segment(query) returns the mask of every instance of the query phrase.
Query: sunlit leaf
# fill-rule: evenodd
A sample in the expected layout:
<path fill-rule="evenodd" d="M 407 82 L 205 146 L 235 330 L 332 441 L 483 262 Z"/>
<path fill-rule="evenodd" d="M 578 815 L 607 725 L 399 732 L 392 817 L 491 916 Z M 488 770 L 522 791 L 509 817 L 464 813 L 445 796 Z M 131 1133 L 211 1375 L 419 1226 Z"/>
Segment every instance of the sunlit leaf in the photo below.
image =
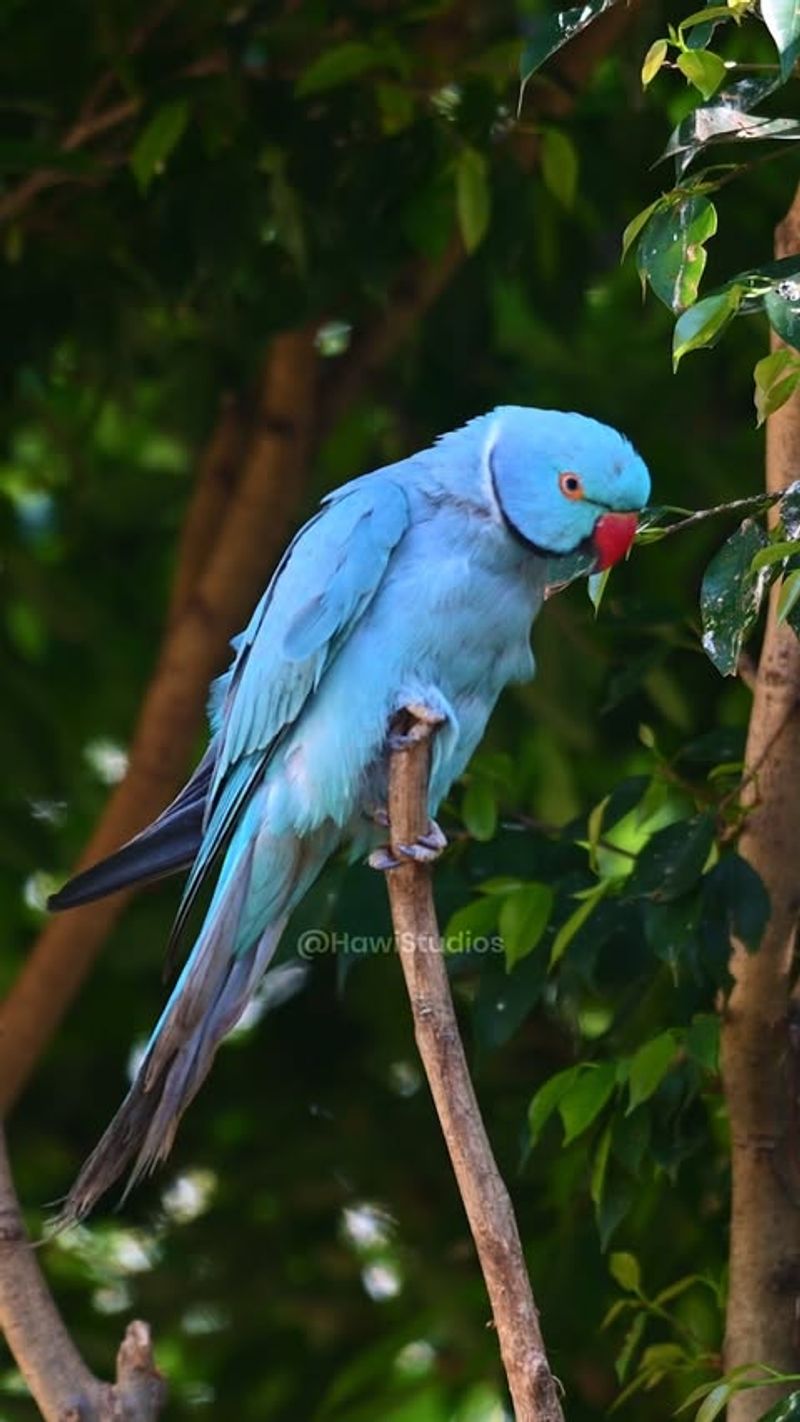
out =
<path fill-rule="evenodd" d="M 686 116 L 673 131 L 661 158 L 676 157 L 679 178 L 684 173 L 695 156 L 707 146 L 720 143 L 761 141 L 766 139 L 793 140 L 800 138 L 800 123 L 795 119 L 772 118 L 752 113 L 753 109 L 777 87 L 779 80 L 771 76 L 766 79 L 753 77 L 738 81 L 718 93 L 711 102 L 699 105 Z"/>
<path fill-rule="evenodd" d="M 795 1391 L 787 1397 L 781 1400 L 761 1416 L 758 1422 L 800 1422 L 800 1391 Z"/>
<path fill-rule="evenodd" d="M 664 200 L 659 198 L 642 210 L 629 222 L 624 230 L 622 238 L 622 247 L 621 260 L 625 259 L 632 245 L 647 223 L 654 212 L 662 206 Z"/>
<path fill-rule="evenodd" d="M 676 369 L 682 357 L 690 351 L 715 344 L 728 322 L 737 313 L 743 294 L 735 283 L 723 291 L 699 301 L 682 313 L 676 324 L 673 336 L 673 364 Z"/>
<path fill-rule="evenodd" d="M 767 315 L 772 327 L 782 340 L 800 351 L 800 281 L 788 280 L 779 283 L 765 295 L 764 304 Z"/>
<path fill-rule="evenodd" d="M 782 77 L 785 81 L 790 75 L 796 61 L 800 44 L 800 3 L 796 0 L 761 0 L 761 16 L 775 43 L 779 53 Z"/>
<path fill-rule="evenodd" d="M 731 1385 L 727 1383 L 720 1383 L 708 1392 L 696 1414 L 694 1422 L 713 1422 L 722 1412 L 726 1407 L 733 1393 Z"/>
<path fill-rule="evenodd" d="M 757 422 L 759 426 L 790 398 L 800 383 L 800 359 L 789 350 L 781 348 L 762 358 L 754 367 L 754 401 L 757 413 Z"/>
<path fill-rule="evenodd" d="M 676 62 L 678 67 L 692 85 L 699 90 L 705 100 L 709 99 L 725 79 L 726 71 L 724 63 L 720 57 L 712 52 L 701 50 L 688 50 L 679 54 Z"/>
<path fill-rule="evenodd" d="M 523 89 L 532 75 L 555 53 L 613 5 L 618 0 L 589 0 L 585 3 L 549 15 L 533 17 L 528 26 L 528 37 L 521 56 L 520 65 L 520 76 Z"/>
<path fill-rule="evenodd" d="M 776 617 L 779 624 L 787 620 L 800 599 L 800 568 L 789 573 L 782 583 L 776 610 Z"/>
<path fill-rule="evenodd" d="M 726 542 L 706 568 L 701 587 L 701 611 L 703 627 L 703 648 L 722 676 L 735 674 L 742 647 L 758 616 L 767 584 L 764 571 L 753 573 L 753 558 L 767 543 L 767 536 L 761 524 L 747 518 Z"/>
<path fill-rule="evenodd" d="M 641 76 L 642 85 L 646 88 L 653 80 L 661 69 L 668 53 L 668 44 L 664 38 L 654 41 L 648 50 L 642 65 Z"/>
<path fill-rule="evenodd" d="M 662 301 L 674 311 L 680 311 L 695 302 L 699 285 L 706 263 L 705 242 L 717 231 L 717 214 L 714 205 L 704 196 L 695 194 L 685 197 L 655 212 L 643 231 L 638 244 L 636 258 L 639 271 Z"/>

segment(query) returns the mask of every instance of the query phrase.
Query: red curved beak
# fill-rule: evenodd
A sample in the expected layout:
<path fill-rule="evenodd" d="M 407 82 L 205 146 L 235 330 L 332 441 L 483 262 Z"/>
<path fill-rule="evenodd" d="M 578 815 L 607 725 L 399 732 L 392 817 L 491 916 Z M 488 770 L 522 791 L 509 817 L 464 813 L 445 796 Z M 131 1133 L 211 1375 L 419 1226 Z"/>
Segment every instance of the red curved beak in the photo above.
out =
<path fill-rule="evenodd" d="M 634 512 L 609 512 L 601 516 L 596 522 L 593 532 L 593 541 L 597 556 L 596 572 L 602 571 L 612 566 L 625 557 L 633 542 L 638 527 L 638 515 Z"/>

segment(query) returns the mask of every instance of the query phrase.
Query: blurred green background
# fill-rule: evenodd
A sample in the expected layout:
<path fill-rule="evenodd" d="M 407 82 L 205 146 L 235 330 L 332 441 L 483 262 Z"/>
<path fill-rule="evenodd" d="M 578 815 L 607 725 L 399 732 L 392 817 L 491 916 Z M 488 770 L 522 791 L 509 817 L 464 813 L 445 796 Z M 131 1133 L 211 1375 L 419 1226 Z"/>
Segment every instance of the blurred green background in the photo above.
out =
<path fill-rule="evenodd" d="M 693 98 L 678 75 L 641 94 L 641 55 L 673 11 L 655 3 L 600 21 L 530 84 L 516 120 L 519 47 L 537 7 L 525 4 L 182 0 L 148 9 L 120 0 L 64 0 L 58 8 L 7 0 L 0 15 L 2 262 L 0 548 L 2 988 L 9 988 L 43 926 L 45 894 L 66 876 L 119 777 L 162 633 L 179 534 L 222 399 L 234 400 L 248 434 L 271 341 L 284 330 L 314 326 L 319 402 L 308 413 L 312 449 L 281 543 L 330 486 L 406 453 L 498 402 L 573 408 L 620 426 L 651 465 L 655 501 L 697 507 L 758 490 L 764 453 L 752 412 L 752 367 L 767 343 L 762 319 L 737 322 L 719 348 L 670 368 L 670 317 L 619 259 L 622 228 L 671 181 L 651 164 Z M 172 1394 L 166 1416 L 350 1422 L 501 1422 L 504 1392 L 482 1282 L 412 1039 L 401 973 L 392 955 L 340 950 L 303 966 L 294 944 L 307 925 L 352 935 L 389 930 L 381 876 L 333 863 L 303 908 L 259 1011 L 233 1034 L 159 1175 L 41 1253 L 66 1320 L 93 1368 L 107 1377 L 127 1317 L 149 1319 Z M 694 897 L 653 925 L 644 901 L 601 906 L 551 975 L 538 948 L 510 970 L 498 954 L 454 954 L 454 990 L 485 1119 L 516 1206 L 554 1370 L 566 1387 L 571 1422 L 601 1418 L 614 1399 L 626 1318 L 600 1325 L 620 1291 L 609 1270 L 608 1247 L 636 1254 L 651 1292 L 693 1272 L 713 1283 L 680 1295 L 678 1326 L 711 1356 L 719 1348 L 728 1171 L 713 1048 L 686 1052 L 645 1105 L 613 1119 L 608 1181 L 596 1184 L 603 1119 L 566 1146 L 554 1117 L 532 1147 L 526 1110 L 544 1080 L 578 1061 L 614 1061 L 665 1029 L 707 1031 L 725 964 Z M 727 528 L 717 523 L 639 551 L 612 579 L 596 619 L 582 583 L 548 604 L 535 629 L 538 680 L 505 696 L 477 762 L 443 816 L 456 845 L 436 871 L 441 920 L 462 909 L 475 931 L 496 921 L 474 887 L 499 875 L 553 886 L 562 923 L 587 879 L 586 814 L 633 776 L 691 807 L 713 765 L 739 759 L 750 699 L 744 685 L 720 679 L 699 648 L 698 587 L 703 568 Z M 130 905 L 11 1117 L 9 1135 L 18 1188 L 36 1232 L 123 1096 L 129 1064 L 161 1008 L 161 957 L 179 890 L 167 884 Z M 709 247 L 709 284 L 770 257 L 772 228 L 789 202 L 785 175 L 767 166 L 720 193 L 720 233 Z M 35 1416 L 9 1358 L 0 1359 L 0 1417 L 11 1422 Z M 101 114 L 108 123 L 64 148 L 75 123 Z M 682 784 L 658 779 L 658 764 L 682 753 Z M 385 344 L 358 367 L 363 338 L 378 328 Z M 682 1381 L 657 1394 L 665 1416 L 680 1395 Z M 620 1415 L 653 1416 L 648 1395 Z M 656 1320 L 650 1342 L 676 1336 Z"/>

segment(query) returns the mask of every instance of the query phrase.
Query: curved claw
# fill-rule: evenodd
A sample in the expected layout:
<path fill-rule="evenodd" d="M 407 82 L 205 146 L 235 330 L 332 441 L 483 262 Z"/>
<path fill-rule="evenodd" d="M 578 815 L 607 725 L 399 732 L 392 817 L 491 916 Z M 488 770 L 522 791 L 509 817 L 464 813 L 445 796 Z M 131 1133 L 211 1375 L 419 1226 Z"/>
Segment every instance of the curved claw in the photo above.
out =
<path fill-rule="evenodd" d="M 446 836 L 435 821 L 431 820 L 427 831 L 411 844 L 402 844 L 382 846 L 371 853 L 367 862 L 371 867 L 384 872 L 400 867 L 404 860 L 410 860 L 419 863 L 429 863 L 434 861 L 440 856 L 447 844 Z"/>

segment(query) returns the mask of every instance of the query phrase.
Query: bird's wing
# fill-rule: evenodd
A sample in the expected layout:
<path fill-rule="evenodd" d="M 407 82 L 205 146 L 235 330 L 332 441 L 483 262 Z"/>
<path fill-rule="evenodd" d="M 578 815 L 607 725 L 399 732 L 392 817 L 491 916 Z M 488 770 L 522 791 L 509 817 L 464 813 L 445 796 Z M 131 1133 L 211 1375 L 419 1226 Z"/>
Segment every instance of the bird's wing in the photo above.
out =
<path fill-rule="evenodd" d="M 386 573 L 392 554 L 408 528 L 410 513 L 407 497 L 400 484 L 379 475 L 359 480 L 328 497 L 317 515 L 302 529 L 288 549 L 244 633 L 236 641 L 236 659 L 212 693 L 212 717 L 215 724 L 217 757 L 207 800 L 203 841 L 189 877 L 172 937 L 178 936 L 205 874 L 227 838 L 238 813 L 278 744 L 296 721 L 329 666 L 374 597 Z"/>

